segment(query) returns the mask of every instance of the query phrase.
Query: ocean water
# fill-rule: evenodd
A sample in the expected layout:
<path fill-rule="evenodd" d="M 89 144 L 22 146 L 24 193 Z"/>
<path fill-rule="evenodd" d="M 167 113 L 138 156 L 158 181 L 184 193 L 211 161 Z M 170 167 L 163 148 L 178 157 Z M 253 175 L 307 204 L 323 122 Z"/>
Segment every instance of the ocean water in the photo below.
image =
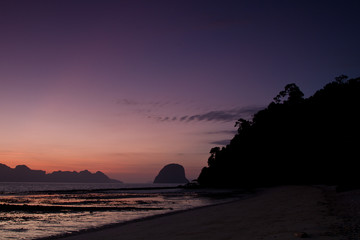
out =
<path fill-rule="evenodd" d="M 180 188 L 170 184 L 125 184 L 121 183 L 107 184 L 52 183 L 0 183 L 0 239 L 35 239 L 79 231 L 85 229 L 99 227 L 110 224 L 119 223 L 155 215 L 228 201 L 240 196 L 236 193 L 228 191 L 192 190 Z"/>

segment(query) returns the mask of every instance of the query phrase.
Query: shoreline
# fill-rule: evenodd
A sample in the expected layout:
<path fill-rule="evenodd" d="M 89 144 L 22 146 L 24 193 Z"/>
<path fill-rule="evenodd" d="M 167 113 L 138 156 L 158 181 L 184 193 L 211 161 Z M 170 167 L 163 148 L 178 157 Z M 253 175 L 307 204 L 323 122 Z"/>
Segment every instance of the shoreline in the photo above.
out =
<path fill-rule="evenodd" d="M 160 218 L 179 214 L 183 213 L 190 212 L 213 207 L 218 206 L 225 205 L 236 202 L 241 201 L 247 198 L 255 197 L 255 194 L 245 194 L 238 199 L 229 201 L 200 206 L 195 207 L 187 209 L 177 210 L 159 214 L 155 214 L 153 215 L 135 219 L 122 222 L 108 224 L 97 227 L 93 227 L 73 232 L 60 234 L 46 237 L 42 237 L 33 239 L 34 240 L 47 240 L 64 239 L 80 236 L 84 234 L 90 234 L 94 232 L 103 231 L 103 230 L 112 229 L 128 225 L 129 224 L 139 223 L 149 221 Z M 82 237 L 78 239 L 83 239 Z"/>
<path fill-rule="evenodd" d="M 229 202 L 183 210 L 147 217 L 125 222 L 107 225 L 100 227 L 83 230 L 73 233 L 68 233 L 51 237 L 36 239 L 41 240 L 53 239 L 74 240 L 117 239 L 120 235 L 122 239 L 146 239 L 150 236 L 154 239 L 162 240 L 171 239 L 219 239 L 223 238 L 234 239 L 264 239 L 275 238 L 279 240 L 288 239 L 299 233 L 305 233 L 313 239 L 323 240 L 338 239 L 339 234 L 333 226 L 338 225 L 340 220 L 329 214 L 328 205 L 323 189 L 312 186 L 284 186 L 267 189 L 262 189 L 256 193 L 247 195 L 241 199 Z"/>
<path fill-rule="evenodd" d="M 12 195 L 21 193 L 32 194 L 67 194 L 98 193 L 114 191 L 138 191 L 142 190 L 146 191 L 159 190 L 186 189 L 185 185 L 178 184 L 163 184 L 165 185 L 159 184 L 138 184 L 141 185 L 148 185 L 146 186 L 140 186 L 118 187 L 120 186 L 115 187 L 89 188 L 84 188 L 84 186 L 80 186 L 87 183 L 78 183 L 56 182 L 0 182 L 0 184 L 27 184 L 31 185 L 34 184 L 36 185 L 41 184 L 48 185 L 48 184 L 56 186 L 57 185 L 63 185 L 74 184 L 74 186 L 81 185 L 75 188 L 63 189 L 51 189 L 47 190 L 37 189 L 26 189 L 15 191 L 4 190 L 0 189 L 0 193 L 3 195 Z M 91 183 L 94 184 L 99 184 L 104 186 L 108 184 L 116 184 L 114 183 Z M 126 185 L 126 183 L 118 183 L 122 185 Z M 134 185 L 133 183 L 129 185 Z"/>

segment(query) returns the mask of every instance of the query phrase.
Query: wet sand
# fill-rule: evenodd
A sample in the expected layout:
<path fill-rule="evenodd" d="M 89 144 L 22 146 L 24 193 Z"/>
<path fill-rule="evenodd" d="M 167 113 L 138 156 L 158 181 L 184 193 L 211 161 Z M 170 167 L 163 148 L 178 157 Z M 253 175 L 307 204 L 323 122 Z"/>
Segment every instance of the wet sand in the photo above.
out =
<path fill-rule="evenodd" d="M 269 239 L 286 240 L 298 238 L 303 232 L 312 239 L 325 240 L 340 239 L 335 227 L 339 222 L 338 218 L 330 214 L 328 204 L 323 189 L 317 187 L 301 186 L 286 186 L 262 190 L 253 196 L 230 203 L 200 208 L 177 213 L 164 215 L 99 229 L 62 237 L 56 239 L 71 240 L 93 240 L 97 239 L 106 240 L 118 239 L 125 240 L 135 239 L 178 240 L 192 239 L 196 240 L 229 239 L 246 240 Z"/>

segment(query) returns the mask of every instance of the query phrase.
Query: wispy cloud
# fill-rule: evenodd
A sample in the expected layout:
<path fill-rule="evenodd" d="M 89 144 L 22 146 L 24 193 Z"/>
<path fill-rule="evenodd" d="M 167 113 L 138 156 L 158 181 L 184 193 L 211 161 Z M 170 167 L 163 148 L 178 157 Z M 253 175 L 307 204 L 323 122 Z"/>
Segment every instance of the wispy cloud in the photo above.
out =
<path fill-rule="evenodd" d="M 199 122 L 203 121 L 210 122 L 230 122 L 238 120 L 240 118 L 248 118 L 260 110 L 264 108 L 264 106 L 252 106 L 240 107 L 228 109 L 222 109 L 218 110 L 206 111 L 194 114 L 194 112 L 194 111 L 189 110 L 193 107 L 190 105 L 190 109 L 185 107 L 190 103 L 188 102 L 162 101 L 144 101 L 125 98 L 119 100 L 115 103 L 133 109 L 138 112 L 145 113 L 149 119 L 154 119 L 160 122 L 183 122 L 187 123 L 192 122 Z M 184 113 L 180 115 L 172 114 L 170 113 L 176 111 Z M 183 114 L 187 112 L 188 110 L 189 114 Z M 199 109 L 195 110 L 199 112 Z M 193 112 L 191 115 L 190 112 Z"/>
<path fill-rule="evenodd" d="M 237 130 L 222 130 L 218 131 L 212 131 L 204 132 L 204 134 L 209 135 L 217 135 L 228 134 L 233 135 L 237 133 Z"/>
<path fill-rule="evenodd" d="M 127 99 L 126 98 L 122 99 L 117 100 L 117 102 L 116 103 L 121 105 L 132 106 L 136 106 L 141 104 L 139 103 L 141 102 L 130 99 Z"/>
<path fill-rule="evenodd" d="M 163 107 L 172 104 L 174 105 L 179 103 L 173 103 L 169 101 L 143 101 L 126 98 L 121 98 L 123 99 L 118 99 L 116 102 L 117 104 L 132 107 L 137 107 L 135 106 L 141 107 L 139 106 L 156 107 Z"/>
<path fill-rule="evenodd" d="M 229 144 L 230 142 L 230 140 L 220 140 L 218 141 L 213 141 L 209 143 L 211 144 L 224 146 Z"/>
<path fill-rule="evenodd" d="M 178 117 L 168 117 L 170 116 L 162 117 L 154 117 L 159 121 L 165 122 L 168 121 L 192 122 L 208 121 L 217 122 L 221 121 L 222 122 L 236 121 L 240 118 L 247 118 L 251 116 L 258 111 L 262 109 L 263 109 L 263 107 L 255 106 L 250 106 L 252 107 L 233 108 L 235 109 L 225 110 L 218 110 L 210 111 L 203 113 L 200 114 L 186 115 Z"/>

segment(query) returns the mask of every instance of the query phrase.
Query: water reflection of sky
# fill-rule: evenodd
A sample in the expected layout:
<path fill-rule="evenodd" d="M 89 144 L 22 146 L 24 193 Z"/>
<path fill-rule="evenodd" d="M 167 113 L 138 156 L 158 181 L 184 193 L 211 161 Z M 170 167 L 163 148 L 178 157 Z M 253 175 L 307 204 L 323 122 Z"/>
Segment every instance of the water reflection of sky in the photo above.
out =
<path fill-rule="evenodd" d="M 97 227 L 108 224 L 127 221 L 176 210 L 180 210 L 214 203 L 214 199 L 203 197 L 194 192 L 141 193 L 122 193 L 111 192 L 109 193 L 56 194 L 11 195 L 4 196 L 0 196 L 0 231 L 2 239 L 30 239 L 71 232 L 93 227 Z M 16 210 L 11 210 L 14 206 L 20 208 Z M 55 207 L 53 208 L 42 208 L 44 207 Z"/>

